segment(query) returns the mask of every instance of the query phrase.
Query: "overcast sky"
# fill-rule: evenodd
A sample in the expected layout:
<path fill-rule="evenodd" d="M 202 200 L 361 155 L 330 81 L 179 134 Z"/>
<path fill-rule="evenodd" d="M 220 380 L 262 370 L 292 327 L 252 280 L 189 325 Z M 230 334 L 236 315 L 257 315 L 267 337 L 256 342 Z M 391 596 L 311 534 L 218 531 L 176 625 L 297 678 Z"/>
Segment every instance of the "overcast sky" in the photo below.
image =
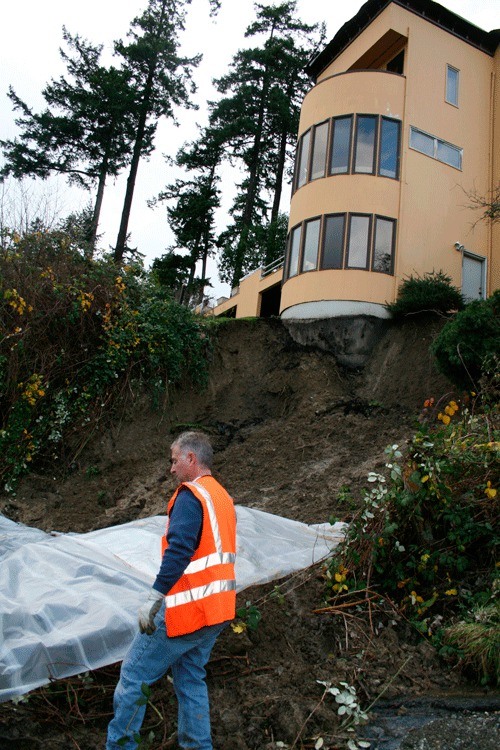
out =
<path fill-rule="evenodd" d="M 23 100 L 37 112 L 43 107 L 42 88 L 52 78 L 58 78 L 65 70 L 59 56 L 63 24 L 73 34 L 77 33 L 94 44 L 104 44 L 105 61 L 110 61 L 114 39 L 125 38 L 132 19 L 147 7 L 147 0 L 88 0 L 78 2 L 65 0 L 9 0 L 4 5 L 0 30 L 0 139 L 13 138 L 16 134 L 11 103 L 6 94 L 10 84 Z M 172 239 L 168 229 L 164 207 L 148 208 L 146 202 L 155 196 L 173 178 L 172 169 L 166 166 L 162 154 L 173 156 L 184 142 L 197 137 L 197 124 L 206 125 L 205 101 L 216 96 L 210 81 L 225 73 L 236 51 L 249 42 L 243 38 L 245 29 L 254 17 L 254 0 L 222 0 L 222 8 L 215 20 L 209 19 L 209 0 L 192 0 L 181 52 L 189 55 L 203 52 L 203 59 L 194 76 L 199 88 L 196 98 L 200 111 L 181 113 L 181 126 L 177 128 L 167 121 L 163 122 L 157 132 L 155 153 L 150 160 L 140 164 L 129 228 L 131 232 L 131 245 L 144 254 L 146 265 L 165 252 Z M 307 23 L 326 22 L 328 40 L 360 9 L 363 0 L 298 0 L 299 17 Z M 447 0 L 443 4 L 454 12 L 487 31 L 500 26 L 500 0 Z M 126 174 L 114 183 L 110 180 L 105 194 L 100 231 L 104 233 L 102 244 L 106 247 L 114 243 L 118 229 L 125 187 Z M 62 179 L 44 182 L 43 197 L 63 216 L 86 205 L 90 194 L 69 188 Z M 218 218 L 219 230 L 226 227 L 226 213 L 234 194 L 229 174 L 223 188 L 223 206 Z M 218 281 L 216 268 L 213 263 L 209 271 L 214 289 L 211 294 L 216 297 L 229 293 L 229 287 Z M 16 188 L 9 182 L 6 196 L 15 195 Z M 264 5 L 279 4 L 270 0 L 259 0 Z M 286 190 L 284 210 L 290 193 Z"/>

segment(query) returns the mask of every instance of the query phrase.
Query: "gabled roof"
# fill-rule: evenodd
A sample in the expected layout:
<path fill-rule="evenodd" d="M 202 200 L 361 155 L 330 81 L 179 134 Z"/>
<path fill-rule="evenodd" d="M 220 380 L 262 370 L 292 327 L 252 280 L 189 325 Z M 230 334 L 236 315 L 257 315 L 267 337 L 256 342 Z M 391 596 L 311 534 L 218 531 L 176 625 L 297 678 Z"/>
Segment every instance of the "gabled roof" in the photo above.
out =
<path fill-rule="evenodd" d="M 314 55 L 306 66 L 306 71 L 312 78 L 316 78 L 326 66 L 330 64 L 379 14 L 386 7 L 392 2 L 425 19 L 466 42 L 490 55 L 494 54 L 500 41 L 500 30 L 487 32 L 452 12 L 443 6 L 431 0 L 368 0 L 360 9 L 356 15 L 343 25 L 334 37 L 322 51 Z"/>

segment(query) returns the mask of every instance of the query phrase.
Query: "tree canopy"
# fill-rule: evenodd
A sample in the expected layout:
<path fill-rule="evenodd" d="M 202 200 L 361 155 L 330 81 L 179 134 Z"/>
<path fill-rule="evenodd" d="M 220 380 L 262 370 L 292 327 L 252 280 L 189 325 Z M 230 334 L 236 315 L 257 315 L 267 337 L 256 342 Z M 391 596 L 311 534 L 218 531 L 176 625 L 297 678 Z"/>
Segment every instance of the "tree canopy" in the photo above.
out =
<path fill-rule="evenodd" d="M 41 113 L 35 113 L 10 87 L 9 96 L 20 116 L 15 121 L 21 132 L 18 138 L 0 142 L 6 162 L 0 173 L 1 178 L 11 175 L 15 177 L 33 176 L 45 179 L 53 172 L 65 174 L 71 182 L 90 189 L 97 184 L 93 217 L 90 227 L 90 242 L 95 241 L 106 178 L 117 175 L 130 160 L 130 151 L 134 133 L 134 111 L 137 105 L 137 95 L 129 71 L 112 66 L 107 68 L 100 64 L 101 46 L 95 46 L 84 39 L 63 29 L 63 37 L 69 50 L 60 49 L 60 54 L 66 66 L 67 75 L 51 81 L 41 92 L 47 106 Z M 150 151 L 152 147 L 151 130 L 145 133 L 145 148 Z"/>

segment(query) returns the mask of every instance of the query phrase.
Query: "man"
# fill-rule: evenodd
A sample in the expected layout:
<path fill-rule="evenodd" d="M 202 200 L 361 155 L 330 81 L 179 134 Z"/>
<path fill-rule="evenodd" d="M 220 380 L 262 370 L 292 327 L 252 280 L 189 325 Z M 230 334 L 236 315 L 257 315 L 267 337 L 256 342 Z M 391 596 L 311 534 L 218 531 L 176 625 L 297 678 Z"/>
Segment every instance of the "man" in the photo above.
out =
<path fill-rule="evenodd" d="M 180 484 L 168 503 L 166 532 L 162 540 L 162 563 L 148 598 L 139 611 L 139 631 L 122 663 L 120 678 L 114 694 L 114 719 L 109 723 L 106 750 L 135 750 L 145 711 L 142 683 L 153 684 L 171 668 L 174 688 L 178 701 L 178 744 L 187 750 L 212 750 L 208 695 L 205 679 L 205 667 L 217 637 L 234 615 L 236 594 L 234 569 L 236 546 L 236 517 L 232 499 L 211 474 L 213 451 L 208 438 L 202 432 L 183 432 L 171 445 L 171 472 Z"/>

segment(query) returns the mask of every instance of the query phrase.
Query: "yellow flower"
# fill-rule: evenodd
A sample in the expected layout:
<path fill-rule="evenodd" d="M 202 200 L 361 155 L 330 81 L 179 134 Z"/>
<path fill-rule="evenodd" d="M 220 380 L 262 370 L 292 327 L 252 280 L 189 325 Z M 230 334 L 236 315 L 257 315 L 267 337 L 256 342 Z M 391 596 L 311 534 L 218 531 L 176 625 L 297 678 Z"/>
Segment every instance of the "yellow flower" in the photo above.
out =
<path fill-rule="evenodd" d="M 424 476 L 423 476 L 421 480 L 422 483 L 426 483 L 429 479 L 429 475 L 428 474 Z"/>
<path fill-rule="evenodd" d="M 456 596 L 457 594 L 457 590 L 454 588 L 445 591 L 446 596 Z"/>
<path fill-rule="evenodd" d="M 449 416 L 446 414 L 442 416 L 442 420 L 443 424 L 448 425 L 450 422 L 450 416 Z"/>
<path fill-rule="evenodd" d="M 497 493 L 497 489 L 491 487 L 491 483 L 489 480 L 484 491 L 488 498 L 492 499 L 496 497 Z"/>
<path fill-rule="evenodd" d="M 243 633 L 246 629 L 246 625 L 243 623 L 239 623 L 237 624 L 233 623 L 232 622 L 231 627 L 234 633 L 240 634 Z"/>

